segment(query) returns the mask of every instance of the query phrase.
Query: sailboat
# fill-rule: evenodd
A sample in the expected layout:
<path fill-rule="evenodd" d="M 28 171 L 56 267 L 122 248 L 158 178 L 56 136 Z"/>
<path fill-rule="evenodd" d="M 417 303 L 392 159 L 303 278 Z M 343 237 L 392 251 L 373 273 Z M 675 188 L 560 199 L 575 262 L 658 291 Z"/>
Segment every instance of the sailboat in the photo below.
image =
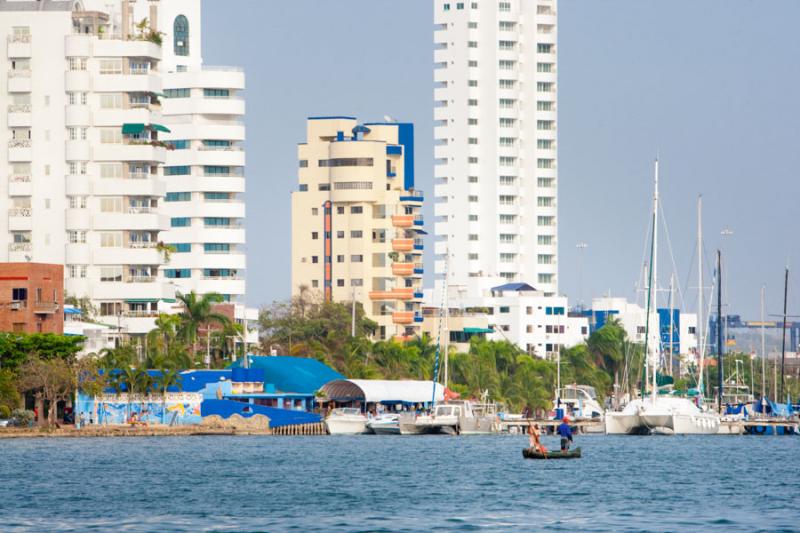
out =
<path fill-rule="evenodd" d="M 657 158 L 654 165 L 655 174 L 654 183 L 652 232 L 650 247 L 650 253 L 646 313 L 645 358 L 645 367 L 650 366 L 647 373 L 650 380 L 650 397 L 631 400 L 621 412 L 607 412 L 605 416 L 606 434 L 716 434 L 719 430 L 720 420 L 718 415 L 703 411 L 689 399 L 675 396 L 659 396 L 657 379 L 660 362 L 661 340 L 658 326 L 651 328 L 650 321 L 655 308 L 657 276 L 658 228 L 659 198 L 659 163 Z M 655 329 L 655 341 L 651 340 Z"/>

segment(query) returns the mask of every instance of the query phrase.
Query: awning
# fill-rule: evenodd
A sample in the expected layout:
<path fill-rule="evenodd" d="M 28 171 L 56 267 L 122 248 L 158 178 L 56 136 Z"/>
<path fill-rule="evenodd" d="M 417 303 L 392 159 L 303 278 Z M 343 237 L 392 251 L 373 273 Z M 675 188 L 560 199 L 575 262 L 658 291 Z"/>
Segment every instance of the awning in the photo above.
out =
<path fill-rule="evenodd" d="M 155 131 L 159 131 L 169 133 L 171 132 L 171 130 L 164 126 L 159 124 L 150 124 L 149 128 Z"/>
<path fill-rule="evenodd" d="M 433 381 L 403 380 L 398 381 L 386 380 L 355 380 L 339 380 L 328 382 L 322 387 L 327 399 L 339 401 L 353 401 L 357 400 L 369 403 L 427 403 L 431 401 L 434 385 Z M 444 398 L 444 389 L 441 384 L 435 383 L 435 400 L 441 402 Z"/>
<path fill-rule="evenodd" d="M 131 299 L 125 299 L 126 303 L 152 303 L 157 302 L 157 299 L 145 298 L 133 298 Z"/>
<path fill-rule="evenodd" d="M 145 129 L 145 124 L 137 123 L 127 123 L 122 125 L 122 133 L 130 135 L 133 134 L 137 134 L 142 133 Z"/>
<path fill-rule="evenodd" d="M 479 333 L 492 333 L 495 331 L 492 329 L 488 328 L 466 327 L 462 329 L 464 333 L 470 333 L 474 334 Z"/>
<path fill-rule="evenodd" d="M 161 301 L 167 303 L 176 303 L 177 301 L 176 299 L 172 298 L 162 298 Z"/>
<path fill-rule="evenodd" d="M 76 308 L 66 308 L 65 306 L 64 311 L 64 313 L 67 314 L 81 314 L 81 310 Z"/>

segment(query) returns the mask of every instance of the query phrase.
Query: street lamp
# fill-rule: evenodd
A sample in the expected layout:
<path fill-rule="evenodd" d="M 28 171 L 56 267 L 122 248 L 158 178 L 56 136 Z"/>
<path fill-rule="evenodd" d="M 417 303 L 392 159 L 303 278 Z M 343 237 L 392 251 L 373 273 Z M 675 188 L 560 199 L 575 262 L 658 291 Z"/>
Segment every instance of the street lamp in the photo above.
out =
<path fill-rule="evenodd" d="M 584 307 L 583 296 L 583 258 L 585 250 L 588 248 L 588 244 L 584 242 L 580 242 L 575 245 L 578 251 L 578 269 L 579 285 L 578 302 L 582 311 Z"/>

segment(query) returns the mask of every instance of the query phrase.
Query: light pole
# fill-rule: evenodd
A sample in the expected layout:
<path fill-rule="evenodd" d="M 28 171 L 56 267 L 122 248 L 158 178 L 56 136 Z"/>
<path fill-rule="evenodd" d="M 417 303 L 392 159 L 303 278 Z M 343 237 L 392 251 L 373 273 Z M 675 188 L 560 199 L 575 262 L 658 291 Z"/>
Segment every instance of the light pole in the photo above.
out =
<path fill-rule="evenodd" d="M 588 248 L 588 244 L 584 242 L 579 242 L 575 245 L 578 251 L 578 276 L 579 280 L 578 303 L 580 307 L 582 311 L 584 307 L 583 296 L 583 273 L 584 251 Z"/>

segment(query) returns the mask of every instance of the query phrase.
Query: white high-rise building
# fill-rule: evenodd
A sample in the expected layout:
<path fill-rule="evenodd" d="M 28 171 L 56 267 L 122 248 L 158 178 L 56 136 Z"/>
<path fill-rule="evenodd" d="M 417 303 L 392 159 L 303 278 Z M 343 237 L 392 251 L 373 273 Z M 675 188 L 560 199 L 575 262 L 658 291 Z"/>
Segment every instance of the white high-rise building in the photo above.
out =
<path fill-rule="evenodd" d="M 149 331 L 158 312 L 173 310 L 175 290 L 219 291 L 239 303 L 244 292 L 243 271 L 243 151 L 242 101 L 230 97 L 244 85 L 242 72 L 229 70 L 200 70 L 200 0 L 141 1 L 129 0 L 0 0 L 0 40 L 7 48 L 0 56 L 0 91 L 5 91 L 8 108 L 6 125 L 0 127 L 8 148 L 0 151 L 0 166 L 9 170 L 0 185 L 0 260 L 64 263 L 66 293 L 91 299 L 100 320 L 132 335 Z M 167 102 L 171 88 L 187 89 L 191 97 Z M 227 244 L 229 253 L 206 254 L 206 243 Z M 164 176 L 164 167 L 188 166 L 190 173 Z M 188 219 L 192 234 L 175 231 L 175 219 Z M 170 255 L 165 244 L 190 243 Z M 185 197 L 171 193 L 190 193 L 188 203 L 165 201 Z M 190 270 L 191 278 L 170 274 Z M 214 172 L 227 166 L 230 172 Z"/>
<path fill-rule="evenodd" d="M 555 296 L 558 290 L 557 263 L 557 0 L 464 1 L 434 0 L 435 231 L 435 270 L 439 287 L 447 270 L 449 287 L 467 287 L 469 278 L 488 278 L 529 283 L 545 296 Z"/>

